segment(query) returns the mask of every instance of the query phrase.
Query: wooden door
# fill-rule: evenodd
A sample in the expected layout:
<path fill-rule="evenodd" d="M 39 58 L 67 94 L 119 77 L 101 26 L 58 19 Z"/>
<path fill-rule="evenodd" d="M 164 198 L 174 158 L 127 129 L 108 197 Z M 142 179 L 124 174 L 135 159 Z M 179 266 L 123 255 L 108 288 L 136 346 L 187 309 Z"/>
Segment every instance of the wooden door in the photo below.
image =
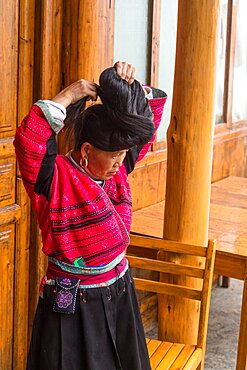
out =
<path fill-rule="evenodd" d="M 0 264 L 0 284 L 1 288 L 0 311 L 1 318 L 0 333 L 0 368 L 8 370 L 12 369 L 13 327 L 14 294 L 14 271 L 15 267 L 14 262 L 15 255 L 16 223 L 20 218 L 21 214 L 21 209 L 17 202 L 18 193 L 16 187 L 16 162 L 13 144 L 13 137 L 15 132 L 17 117 L 17 80 L 18 58 L 18 0 L 10 2 L 1 2 L 0 23 L 0 59 L 1 63 L 0 74 L 1 87 L 0 104 L 0 249 L 1 253 Z"/>
<path fill-rule="evenodd" d="M 27 112 L 32 100 L 33 41 L 34 7 L 34 2 L 30 0 L 13 0 L 6 2 L 0 1 L 0 78 L 1 84 L 0 107 L 0 249 L 1 253 L 0 264 L 0 285 L 1 289 L 0 308 L 0 369 L 9 370 L 20 370 L 25 369 L 28 341 L 28 313 L 29 291 L 29 278 L 30 204 L 18 172 L 13 143 L 16 128 L 21 119 Z"/>
<path fill-rule="evenodd" d="M 113 7 L 114 1 L 98 0 L 65 2 L 61 0 L 46 0 L 42 1 L 26 0 L 12 0 L 6 1 L 0 0 L 0 80 L 1 84 L 0 107 L 0 254 L 0 286 L 1 290 L 0 305 L 0 370 L 24 370 L 25 366 L 34 314 L 38 297 L 38 288 L 41 278 L 45 271 L 47 260 L 41 251 L 41 241 L 35 217 L 31 211 L 30 203 L 22 183 L 15 157 L 13 142 L 16 128 L 28 111 L 33 101 L 42 98 L 50 98 L 58 92 L 64 83 L 68 84 L 79 77 L 92 78 L 98 74 L 98 68 L 102 69 L 112 63 L 112 47 L 106 49 L 106 45 L 112 45 Z M 77 43 L 70 48 L 70 58 L 73 63 L 69 64 L 69 69 L 61 67 L 67 64 L 67 49 L 62 47 L 62 40 L 67 46 L 66 41 L 68 37 Z M 95 37 L 95 42 L 101 42 L 100 49 L 86 41 L 91 39 L 91 32 Z M 81 57 L 85 51 L 85 64 L 78 63 L 78 56 Z M 85 17 L 86 13 L 91 21 L 88 30 Z M 90 66 L 94 60 L 93 68 Z M 79 35 L 77 40 L 77 30 Z M 96 19 L 92 18 L 97 15 Z"/>

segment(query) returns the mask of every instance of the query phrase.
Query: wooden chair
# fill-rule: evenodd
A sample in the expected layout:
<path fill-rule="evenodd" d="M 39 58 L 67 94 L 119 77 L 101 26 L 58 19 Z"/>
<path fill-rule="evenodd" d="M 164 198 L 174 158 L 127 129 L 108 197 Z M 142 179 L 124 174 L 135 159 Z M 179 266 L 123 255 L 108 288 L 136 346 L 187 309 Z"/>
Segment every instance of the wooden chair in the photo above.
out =
<path fill-rule="evenodd" d="M 134 278 L 136 289 L 145 291 L 177 296 L 196 300 L 201 302 L 197 343 L 195 346 L 184 343 L 173 343 L 152 339 L 146 339 L 152 369 L 162 370 L 187 369 L 200 369 L 204 367 L 204 356 L 205 352 L 207 331 L 209 310 L 215 255 L 215 242 L 209 239 L 208 247 L 190 245 L 172 241 L 141 236 L 132 235 L 128 253 L 134 253 L 135 255 L 127 255 L 131 267 L 171 274 L 180 275 L 198 278 L 203 280 L 202 288 L 201 290 L 168 283 L 141 278 Z M 186 255 L 201 257 L 206 260 L 202 268 L 158 260 L 156 258 L 157 252 L 161 250 Z"/>

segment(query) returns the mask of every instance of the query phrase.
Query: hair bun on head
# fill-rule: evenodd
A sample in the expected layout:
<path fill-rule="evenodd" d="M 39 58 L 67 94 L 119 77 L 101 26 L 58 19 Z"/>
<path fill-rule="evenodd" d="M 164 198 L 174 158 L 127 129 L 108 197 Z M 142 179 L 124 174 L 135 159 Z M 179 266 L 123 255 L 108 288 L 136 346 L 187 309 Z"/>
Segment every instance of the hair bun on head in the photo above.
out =
<path fill-rule="evenodd" d="M 130 148 L 137 145 L 143 145 L 149 141 L 153 135 L 154 131 L 153 116 L 141 85 L 136 79 L 130 86 L 126 80 L 118 76 L 114 67 L 110 67 L 102 72 L 99 79 L 99 86 L 97 86 L 97 93 L 103 104 L 97 104 L 84 109 L 86 99 L 80 100 L 80 109 L 77 105 L 77 113 L 69 108 L 67 112 L 67 117 L 65 123 L 68 128 L 70 134 L 73 130 L 75 149 L 79 150 L 83 142 L 88 142 L 100 149 L 107 151 L 115 151 Z"/>
<path fill-rule="evenodd" d="M 130 86 L 127 81 L 122 79 L 119 75 L 118 76 L 114 67 L 111 67 L 104 70 L 101 74 L 99 80 L 99 86 L 97 92 L 101 99 L 102 103 L 109 107 L 111 109 L 116 109 L 126 113 L 131 109 L 131 91 Z"/>

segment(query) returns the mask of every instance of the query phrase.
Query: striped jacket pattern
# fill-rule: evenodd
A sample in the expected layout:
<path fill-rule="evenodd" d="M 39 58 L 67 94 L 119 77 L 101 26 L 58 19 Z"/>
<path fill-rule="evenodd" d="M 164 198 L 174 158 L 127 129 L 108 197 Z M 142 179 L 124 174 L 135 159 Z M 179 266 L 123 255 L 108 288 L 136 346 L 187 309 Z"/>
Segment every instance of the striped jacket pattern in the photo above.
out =
<path fill-rule="evenodd" d="M 81 256 L 85 266 L 101 266 L 109 263 L 125 250 L 129 243 L 129 235 L 131 223 L 132 209 L 131 194 L 128 179 L 128 175 L 134 168 L 135 163 L 144 157 L 155 137 L 148 143 L 141 148 L 133 148 L 127 154 L 124 162 L 115 176 L 105 181 L 103 186 L 99 185 L 73 165 L 69 158 L 63 155 L 59 155 L 57 151 L 56 136 L 42 109 L 38 105 L 33 105 L 29 113 L 24 119 L 21 125 L 17 130 L 14 143 L 22 179 L 26 189 L 31 199 L 33 208 L 37 216 L 42 235 L 42 249 L 45 254 L 72 265 L 74 260 Z M 160 122 L 166 97 L 150 99 L 149 103 L 154 115 L 154 123 L 157 130 Z"/>

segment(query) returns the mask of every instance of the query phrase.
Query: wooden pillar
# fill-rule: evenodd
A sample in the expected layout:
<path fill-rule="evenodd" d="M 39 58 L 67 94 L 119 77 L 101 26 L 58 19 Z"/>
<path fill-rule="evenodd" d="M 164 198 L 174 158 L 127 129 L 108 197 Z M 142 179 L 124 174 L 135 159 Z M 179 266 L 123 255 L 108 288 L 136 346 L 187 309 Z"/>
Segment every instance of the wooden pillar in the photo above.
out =
<path fill-rule="evenodd" d="M 114 41 L 113 37 L 114 17 L 114 0 L 110 1 L 106 0 L 75 0 L 74 2 L 64 2 L 63 23 L 63 38 L 62 59 L 63 85 L 66 86 L 80 78 L 91 80 L 97 83 L 100 72 L 105 68 L 113 64 L 113 45 Z"/>
<path fill-rule="evenodd" d="M 79 12 L 78 35 L 78 72 L 80 77 L 91 80 L 97 83 L 99 75 L 104 68 L 108 67 L 112 64 L 113 56 L 113 39 L 114 1 L 104 0 L 85 0 L 79 2 Z"/>
<path fill-rule="evenodd" d="M 237 367 L 236 365 L 237 370 L 247 370 L 247 345 L 246 347 L 247 339 L 247 320 L 246 316 L 247 298 L 247 275 L 244 281 L 243 291 L 242 304 L 241 313 L 240 324 L 240 328 L 238 346 L 237 363 Z M 246 267 L 247 268 L 247 264 Z"/>
<path fill-rule="evenodd" d="M 35 15 L 35 43 L 34 66 L 34 82 L 33 95 L 34 101 L 41 99 L 50 99 L 60 91 L 62 83 L 61 64 L 62 36 L 62 20 L 63 0 L 44 0 L 36 2 Z M 39 293 L 38 290 L 41 279 L 46 270 L 47 264 L 47 259 L 41 250 L 42 246 L 41 237 L 35 215 L 32 211 L 31 216 L 30 256 L 30 282 L 29 287 L 30 291 L 29 308 L 29 317 L 30 335 Z"/>
<path fill-rule="evenodd" d="M 62 84 L 61 65 L 62 43 L 62 24 L 63 2 L 62 0 L 43 0 L 42 2 L 38 2 L 36 7 L 35 30 L 35 62 L 34 85 L 34 100 L 43 98 L 44 99 L 49 99 L 51 98 L 60 91 Z"/>
<path fill-rule="evenodd" d="M 178 11 L 178 24 L 174 90 L 171 120 L 167 138 L 168 148 L 166 195 L 164 229 L 164 237 L 167 239 L 207 246 L 208 230 L 213 139 L 214 117 L 214 99 L 215 85 L 217 29 L 219 13 L 219 0 L 190 0 L 189 5 L 187 0 L 180 0 Z M 169 297 L 159 296 L 159 336 L 169 341 L 196 343 L 198 310 L 198 305 L 193 302 Z M 160 253 L 159 258 L 176 261 L 176 256 L 165 255 Z M 179 283 L 194 286 L 195 282 L 180 278 Z M 200 261 L 189 259 L 188 264 L 200 265 Z"/>
<path fill-rule="evenodd" d="M 101 71 L 113 64 L 113 48 L 114 40 L 113 36 L 114 20 L 114 0 L 76 0 L 64 3 L 63 22 L 63 36 L 62 61 L 63 87 L 67 86 L 76 80 L 81 78 L 93 81 L 97 83 Z M 67 153 L 72 147 L 70 143 L 65 142 L 64 135 L 60 133 L 58 143 L 59 153 Z"/>
<path fill-rule="evenodd" d="M 98 76 L 98 59 L 97 55 L 98 45 L 98 0 L 85 0 L 79 2 L 79 11 L 78 34 L 78 59 L 77 63 L 78 67 L 78 74 L 83 78 L 97 82 Z"/>
<path fill-rule="evenodd" d="M 20 220 L 16 224 L 15 266 L 14 314 L 13 361 L 13 370 L 20 370 L 25 368 L 28 349 L 28 324 L 29 302 L 29 257 L 30 235 L 30 201 L 26 192 L 19 173 L 18 174 L 16 185 L 16 200 L 22 211 Z M 33 101 L 33 70 L 34 48 L 34 23 L 35 3 L 31 0 L 19 0 L 19 49 L 18 82 L 18 109 L 17 113 L 18 117 L 18 125 L 28 112 Z"/>

